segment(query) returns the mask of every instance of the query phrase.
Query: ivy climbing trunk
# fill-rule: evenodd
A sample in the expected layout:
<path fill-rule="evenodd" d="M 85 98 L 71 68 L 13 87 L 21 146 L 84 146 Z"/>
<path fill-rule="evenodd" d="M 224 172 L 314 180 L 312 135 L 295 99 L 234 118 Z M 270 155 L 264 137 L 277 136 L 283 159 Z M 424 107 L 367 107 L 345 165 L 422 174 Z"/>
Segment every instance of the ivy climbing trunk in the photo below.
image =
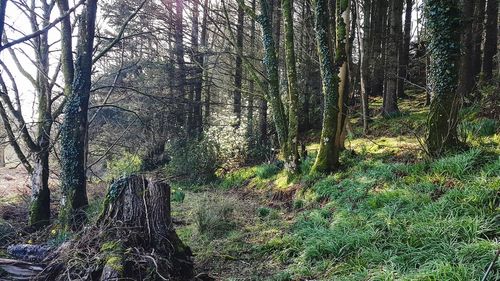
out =
<path fill-rule="evenodd" d="M 346 47 L 348 35 L 349 5 L 349 1 L 337 1 L 335 7 L 336 12 L 335 41 L 336 46 L 335 51 L 335 61 L 332 55 L 330 42 L 333 35 L 328 32 L 331 27 L 328 15 L 328 0 L 315 0 L 315 27 L 320 69 L 322 80 L 322 88 L 324 99 L 323 122 L 319 150 L 314 164 L 311 171 L 329 173 L 339 168 L 339 153 L 341 148 L 339 141 L 344 124 L 343 123 L 344 117 L 339 114 L 343 112 L 344 96 L 347 85 L 347 66 Z M 339 74 L 342 67 L 343 69 Z"/>
<path fill-rule="evenodd" d="M 426 11 L 427 27 L 430 38 L 430 45 L 429 45 L 431 65 L 430 66 L 430 82 L 433 95 L 428 121 L 428 136 L 426 140 L 428 151 L 432 156 L 437 156 L 441 155 L 446 151 L 455 147 L 459 144 L 457 135 L 458 113 L 461 101 L 461 96 L 456 94 L 458 78 L 458 68 L 460 56 L 460 31 L 461 33 L 460 21 L 461 13 L 457 1 L 453 0 L 427 0 L 426 5 Z"/>
<path fill-rule="evenodd" d="M 339 67 L 339 94 L 338 107 L 339 109 L 337 121 L 337 128 L 335 142 L 336 149 L 339 151 L 344 149 L 344 143 L 346 136 L 346 129 L 348 117 L 348 106 L 347 106 L 350 87 L 350 78 L 349 69 L 350 55 L 352 51 L 349 37 L 350 35 L 350 16 L 351 12 L 350 7 L 350 1 L 346 0 L 336 2 L 336 25 L 335 58 L 335 65 Z"/>
<path fill-rule="evenodd" d="M 260 0 L 261 13 L 256 20 L 262 25 L 264 51 L 265 55 L 263 60 L 268 80 L 268 90 L 266 98 L 269 101 L 271 108 L 277 133 L 280 148 L 285 159 L 288 159 L 287 150 L 287 119 L 282 101 L 280 95 L 278 63 L 272 25 L 271 10 L 267 0 Z"/>
<path fill-rule="evenodd" d="M 285 159 L 287 170 L 293 173 L 298 172 L 299 162 L 298 141 L 299 117 L 298 119 L 299 96 L 297 82 L 296 59 L 294 41 L 293 16 L 293 0 L 282 0 L 282 9 L 284 21 L 285 39 L 285 53 L 286 67 L 288 86 L 288 99 L 289 103 L 288 120 L 288 148 L 289 150 L 287 159 Z"/>
<path fill-rule="evenodd" d="M 61 129 L 61 181 L 62 195 L 60 217 L 63 224 L 67 227 L 74 229 L 79 229 L 86 218 L 84 209 L 88 204 L 86 189 L 86 180 L 85 145 L 87 130 L 87 116 L 91 85 L 92 60 L 94 36 L 95 36 L 95 25 L 97 6 L 97 0 L 89 0 L 79 17 L 78 39 L 73 79 L 71 88 L 71 92 L 67 93 L 67 101 L 64 111 L 64 119 Z M 68 34 L 62 34 L 64 45 L 65 39 Z M 69 69 L 63 69 L 65 73 Z M 63 50 L 67 46 L 63 46 Z"/>

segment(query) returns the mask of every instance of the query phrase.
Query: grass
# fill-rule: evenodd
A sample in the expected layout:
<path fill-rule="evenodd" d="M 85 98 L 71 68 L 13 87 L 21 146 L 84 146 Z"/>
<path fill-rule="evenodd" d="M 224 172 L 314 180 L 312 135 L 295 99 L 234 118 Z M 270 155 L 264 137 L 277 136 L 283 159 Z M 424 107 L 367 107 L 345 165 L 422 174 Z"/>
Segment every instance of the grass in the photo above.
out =
<path fill-rule="evenodd" d="M 309 156 L 300 164 L 301 174 L 290 179 L 278 164 L 266 164 L 237 170 L 223 177 L 216 189 L 206 189 L 205 193 L 216 193 L 223 201 L 229 196 L 236 204 L 232 219 L 235 227 L 224 231 L 226 235 L 214 241 L 201 235 L 189 224 L 179 229 L 181 235 L 193 249 L 202 268 L 211 270 L 219 280 L 415 280 L 429 281 L 454 280 L 480 280 L 495 253 L 500 247 L 500 141 L 498 122 L 483 118 L 477 118 L 477 109 L 467 109 L 462 112 L 464 122 L 461 126 L 461 134 L 469 149 L 432 161 L 424 153 L 416 134 L 421 134 L 427 113 L 421 100 L 409 99 L 400 103 L 401 115 L 387 120 L 377 116 L 373 118 L 370 135 L 362 135 L 357 125 L 346 143 L 347 150 L 341 154 L 342 169 L 333 175 L 310 174 L 318 144 L 312 142 L 307 148 Z M 204 193 L 188 193 L 185 201 L 177 207 L 191 209 L 190 204 Z M 486 280 L 500 280 L 500 261 Z M 378 99 L 374 99 L 372 105 L 377 108 Z M 359 122 L 359 118 L 353 117 L 351 123 Z M 194 218 L 188 215 L 187 220 Z"/>

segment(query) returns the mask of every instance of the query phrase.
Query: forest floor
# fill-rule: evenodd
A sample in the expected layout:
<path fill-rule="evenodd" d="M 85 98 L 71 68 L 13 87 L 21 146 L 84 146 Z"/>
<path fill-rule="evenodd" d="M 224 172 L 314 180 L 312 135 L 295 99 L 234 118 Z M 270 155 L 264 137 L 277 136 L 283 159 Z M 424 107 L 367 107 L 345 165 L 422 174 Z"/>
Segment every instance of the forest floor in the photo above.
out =
<path fill-rule="evenodd" d="M 384 119 L 376 114 L 382 99 L 371 99 L 373 115 L 369 134 L 363 135 L 359 115 L 351 118 L 351 131 L 346 142 L 346 149 L 341 156 L 342 170 L 331 175 L 311 174 L 310 170 L 317 150 L 317 132 L 311 132 L 311 143 L 307 146 L 308 156 L 302 163 L 300 174 L 290 179 L 277 162 L 243 167 L 221 177 L 219 181 L 204 186 L 174 184 L 172 211 L 178 235 L 193 250 L 197 273 L 205 272 L 217 280 L 416 280 L 428 281 L 455 280 L 480 280 L 500 246 L 500 124 L 492 118 L 481 114 L 488 109 L 479 107 L 462 110 L 461 138 L 467 140 L 468 149 L 434 160 L 429 160 L 421 146 L 427 112 L 422 94 L 400 102 L 401 115 L 390 119 Z M 23 233 L 27 204 L 26 190 L 27 174 L 18 169 L 0 169 L 0 250 L 9 243 L 46 242 L 58 245 L 68 238 L 64 233 L 39 235 Z M 99 212 L 105 188 L 103 184 L 89 186 L 91 203 L 89 215 L 93 220 Z M 500 280 L 500 262 L 497 262 L 487 281 Z"/>
<path fill-rule="evenodd" d="M 342 170 L 332 175 L 309 174 L 318 144 L 313 142 L 308 147 L 309 157 L 301 164 L 301 174 L 290 179 L 277 163 L 268 163 L 239 169 L 225 176 L 219 183 L 206 186 L 182 186 L 184 198 L 173 204 L 173 216 L 180 220 L 177 230 L 180 236 L 194 251 L 198 272 L 207 272 L 218 280 L 454 280 L 480 280 L 500 246 L 500 143 L 499 124 L 485 117 L 480 117 L 477 109 L 464 110 L 460 131 L 462 138 L 466 139 L 470 148 L 433 161 L 427 157 L 421 146 L 427 112 L 423 99 L 411 98 L 400 103 L 401 115 L 390 119 L 375 116 L 370 125 L 372 132 L 364 137 L 358 128 L 351 133 L 346 143 L 347 150 L 342 154 Z M 487 280 L 500 280 L 500 263 L 498 262 Z M 358 117 L 351 118 L 352 129 L 362 127 Z M 374 109 L 380 107 L 382 100 L 374 99 L 371 104 Z"/>

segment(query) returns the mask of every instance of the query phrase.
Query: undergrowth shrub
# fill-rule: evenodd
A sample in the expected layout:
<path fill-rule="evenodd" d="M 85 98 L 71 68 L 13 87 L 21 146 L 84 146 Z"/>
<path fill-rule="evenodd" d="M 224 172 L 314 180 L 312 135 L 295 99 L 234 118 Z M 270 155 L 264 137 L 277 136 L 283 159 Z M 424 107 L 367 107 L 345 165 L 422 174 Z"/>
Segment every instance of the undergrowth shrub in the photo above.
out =
<path fill-rule="evenodd" d="M 214 238 L 223 236 L 233 229 L 235 227 L 235 223 L 233 219 L 233 213 L 236 207 L 235 201 L 225 199 L 222 195 L 218 196 L 206 196 L 197 202 L 194 211 L 194 218 L 196 227 L 199 233 L 205 235 L 210 238 Z"/>
<path fill-rule="evenodd" d="M 183 142 L 170 143 L 167 147 L 167 151 L 171 158 L 171 160 L 166 167 L 166 172 L 168 177 L 172 177 L 192 183 L 199 184 L 207 183 L 215 179 L 216 170 L 220 167 L 222 160 L 219 154 L 219 147 L 217 143 L 207 138 L 204 138 L 198 141 L 191 141 L 187 143 Z"/>
<path fill-rule="evenodd" d="M 0 247 L 8 245 L 9 243 L 15 239 L 16 235 L 16 231 L 14 227 L 1 219 L 0 220 Z"/>
<path fill-rule="evenodd" d="M 255 170 L 255 174 L 261 179 L 267 179 L 279 173 L 280 170 L 282 169 L 283 165 L 281 162 L 276 162 L 272 163 L 268 163 L 257 166 Z"/>
<path fill-rule="evenodd" d="M 248 181 L 252 178 L 255 177 L 255 167 L 251 167 L 253 168 L 242 168 L 240 169 L 223 176 L 219 185 L 220 188 L 223 189 L 237 188 L 242 186 Z"/>
<path fill-rule="evenodd" d="M 443 174 L 457 178 L 462 178 L 470 173 L 475 166 L 481 156 L 481 150 L 477 149 L 472 149 L 465 152 L 460 153 L 450 156 L 439 159 L 430 165 L 432 169 L 435 173 Z"/>
<path fill-rule="evenodd" d="M 142 163 L 141 159 L 138 155 L 125 152 L 120 158 L 111 160 L 107 162 L 106 167 L 107 165 L 107 170 L 105 178 L 108 181 L 124 176 L 126 176 L 140 171 Z"/>

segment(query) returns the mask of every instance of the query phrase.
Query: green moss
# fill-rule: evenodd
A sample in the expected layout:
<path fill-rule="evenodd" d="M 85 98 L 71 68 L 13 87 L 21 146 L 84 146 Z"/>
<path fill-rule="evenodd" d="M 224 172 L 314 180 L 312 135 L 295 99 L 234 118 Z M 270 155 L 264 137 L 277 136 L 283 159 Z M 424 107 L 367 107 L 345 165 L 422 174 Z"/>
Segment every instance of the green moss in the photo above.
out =
<path fill-rule="evenodd" d="M 106 262 L 106 266 L 107 266 L 111 268 L 120 274 L 122 274 L 124 269 L 123 262 L 123 258 L 120 256 L 117 255 L 113 255 L 109 257 Z"/>

